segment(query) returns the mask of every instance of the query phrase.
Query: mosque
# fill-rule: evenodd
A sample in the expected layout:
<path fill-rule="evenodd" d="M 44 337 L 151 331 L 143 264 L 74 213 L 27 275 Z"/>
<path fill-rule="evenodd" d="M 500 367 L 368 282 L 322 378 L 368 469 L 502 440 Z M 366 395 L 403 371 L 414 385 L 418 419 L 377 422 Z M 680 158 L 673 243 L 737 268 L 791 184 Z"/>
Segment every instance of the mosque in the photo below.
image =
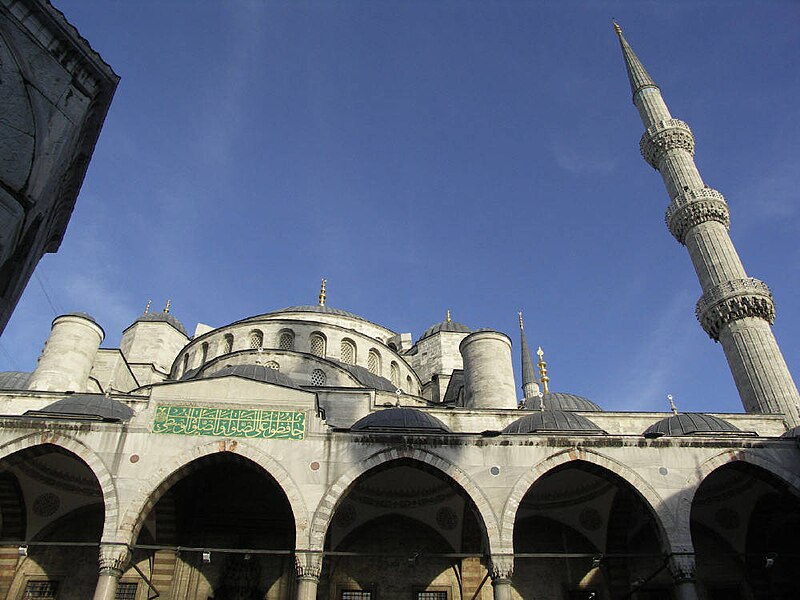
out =
<path fill-rule="evenodd" d="M 56 317 L 35 371 L 0 375 L 0 598 L 287 600 L 660 600 L 797 598 L 795 565 L 800 564 L 800 440 L 798 392 L 770 329 L 776 311 L 768 286 L 746 274 L 728 234 L 729 212 L 724 196 L 704 183 L 694 163 L 694 142 L 689 125 L 671 116 L 659 89 L 616 27 L 634 100 L 646 130 L 639 143 L 644 159 L 663 176 L 670 202 L 667 214 L 668 229 L 689 252 L 704 292 L 695 309 L 701 326 L 723 348 L 745 408 L 740 414 L 609 412 L 584 397 L 550 389 L 544 353 L 531 353 L 520 314 L 521 386 L 514 382 L 510 337 L 499 331 L 470 328 L 447 317 L 414 339 L 329 304 L 324 280 L 316 303 L 275 310 L 214 328 L 199 323 L 191 334 L 169 309 L 147 310 L 123 331 L 119 348 L 101 347 L 106 332 L 89 314 L 74 313 Z"/>

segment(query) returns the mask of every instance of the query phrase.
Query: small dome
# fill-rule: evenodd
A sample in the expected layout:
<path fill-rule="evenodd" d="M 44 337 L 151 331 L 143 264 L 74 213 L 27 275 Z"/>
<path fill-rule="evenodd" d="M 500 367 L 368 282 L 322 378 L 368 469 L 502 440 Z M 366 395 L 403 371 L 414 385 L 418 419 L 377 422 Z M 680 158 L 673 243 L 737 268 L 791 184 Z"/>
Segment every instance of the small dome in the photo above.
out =
<path fill-rule="evenodd" d="M 9 390 L 22 390 L 26 389 L 32 373 L 28 372 L 9 371 L 7 372 L 0 372 L 0 389 Z"/>
<path fill-rule="evenodd" d="M 425 339 L 437 333 L 442 332 L 471 333 L 471 329 L 465 325 L 451 320 L 446 319 L 443 321 L 433 325 L 426 330 L 419 339 L 418 341 Z"/>
<path fill-rule="evenodd" d="M 790 429 L 784 433 L 779 437 L 783 438 L 800 438 L 800 426 L 797 426 L 791 429 Z"/>
<path fill-rule="evenodd" d="M 83 318 L 97 324 L 97 322 L 95 318 L 89 314 L 85 312 L 70 312 L 59 316 L 70 316 Z"/>
<path fill-rule="evenodd" d="M 738 428 L 723 419 L 706 414 L 692 413 L 681 413 L 661 420 L 650 426 L 644 433 L 644 437 L 679 436 L 709 433 L 724 433 L 741 432 Z"/>
<path fill-rule="evenodd" d="M 503 433 L 518 434 L 543 433 L 583 433 L 600 434 L 604 433 L 598 426 L 585 417 L 570 412 L 559 410 L 547 410 L 543 411 L 533 411 L 513 422 L 503 429 Z"/>
<path fill-rule="evenodd" d="M 220 370 L 216 371 L 205 376 L 205 378 L 212 378 L 228 376 L 235 376 L 256 381 L 270 383 L 295 388 L 299 387 L 291 377 L 275 369 L 263 365 L 255 364 L 240 364 L 238 365 L 229 365 Z"/>
<path fill-rule="evenodd" d="M 53 403 L 38 411 L 26 411 L 26 415 L 45 417 L 49 415 L 56 415 L 66 418 L 71 417 L 81 419 L 109 421 L 129 421 L 135 413 L 128 405 L 103 395 L 81 395 L 69 396 Z"/>
<path fill-rule="evenodd" d="M 184 335 L 188 337 L 187 331 L 182 323 L 175 317 L 172 314 L 163 312 L 150 312 L 142 314 L 135 322 L 163 322 L 167 323 Z"/>
<path fill-rule="evenodd" d="M 395 392 L 398 388 L 387 379 L 371 372 L 367 368 L 357 365 L 352 365 L 333 359 L 327 359 L 349 373 L 361 384 L 368 388 L 382 391 Z"/>
<path fill-rule="evenodd" d="M 543 395 L 542 400 L 545 410 L 568 411 L 602 412 L 602 409 L 596 404 L 587 398 L 573 394 L 558 392 L 548 392 Z M 539 401 L 537 397 L 526 399 L 526 408 L 532 410 L 539 410 Z"/>
<path fill-rule="evenodd" d="M 449 429 L 440 420 L 425 412 L 417 409 L 405 407 L 397 407 L 376 411 L 362 418 L 351 427 L 351 431 L 402 431 L 428 433 L 450 433 Z"/>

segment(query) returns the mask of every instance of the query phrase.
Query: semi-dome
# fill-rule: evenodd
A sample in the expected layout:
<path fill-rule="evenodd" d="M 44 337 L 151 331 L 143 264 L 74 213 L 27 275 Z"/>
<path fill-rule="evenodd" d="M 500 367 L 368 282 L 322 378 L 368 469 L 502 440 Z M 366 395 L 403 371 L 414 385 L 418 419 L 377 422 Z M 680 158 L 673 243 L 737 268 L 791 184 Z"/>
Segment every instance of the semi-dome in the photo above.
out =
<path fill-rule="evenodd" d="M 450 433 L 449 428 L 437 418 L 421 410 L 407 407 L 396 407 L 376 411 L 364 417 L 351 426 L 351 431 L 376 431 L 399 432 L 440 433 Z"/>
<path fill-rule="evenodd" d="M 295 388 L 299 387 L 295 381 L 289 376 L 275 369 L 259 364 L 239 364 L 235 365 L 229 365 L 219 370 L 205 376 L 205 378 L 212 378 L 228 376 L 235 376 L 256 381 L 270 383 Z"/>
<path fill-rule="evenodd" d="M 163 322 L 167 323 L 184 335 L 188 337 L 187 331 L 182 323 L 175 317 L 172 314 L 164 312 L 147 312 L 138 317 L 135 322 Z"/>
<path fill-rule="evenodd" d="M 397 390 L 397 386 L 387 379 L 371 372 L 367 368 L 357 365 L 353 365 L 342 362 L 338 360 L 329 358 L 328 360 L 349 373 L 361 384 L 368 388 L 383 391 L 394 392 Z"/>
<path fill-rule="evenodd" d="M 502 433 L 511 434 L 554 433 L 566 433 L 599 434 L 605 433 L 598 426 L 587 418 L 571 412 L 559 410 L 548 410 L 540 411 L 536 410 L 529 413 L 513 422 L 503 429 Z"/>
<path fill-rule="evenodd" d="M 25 415 L 43 417 L 54 416 L 62 418 L 71 418 L 83 420 L 92 420 L 117 422 L 130 420 L 134 414 L 133 410 L 123 403 L 99 394 L 92 395 L 81 394 L 73 395 L 57 401 L 37 411 L 27 411 Z"/>
<path fill-rule="evenodd" d="M 560 392 L 545 392 L 542 397 L 542 403 L 545 410 L 568 411 L 591 412 L 602 412 L 602 410 L 597 404 L 586 398 L 575 394 Z M 539 410 L 539 401 L 538 397 L 528 398 L 526 408 L 534 410 Z"/>
<path fill-rule="evenodd" d="M 661 420 L 648 427 L 644 433 L 644 437 L 679 436 L 702 434 L 732 433 L 741 432 L 738 428 L 723 419 L 711 415 L 696 413 L 680 413 Z"/>
<path fill-rule="evenodd" d="M 440 332 L 471 333 L 472 331 L 469 327 L 461 323 L 449 319 L 445 319 L 444 321 L 433 325 L 426 330 L 418 340 L 422 340 Z"/>
<path fill-rule="evenodd" d="M 8 371 L 6 372 L 0 372 L 0 389 L 13 390 L 22 390 L 27 389 L 27 386 L 32 374 L 31 372 Z"/>

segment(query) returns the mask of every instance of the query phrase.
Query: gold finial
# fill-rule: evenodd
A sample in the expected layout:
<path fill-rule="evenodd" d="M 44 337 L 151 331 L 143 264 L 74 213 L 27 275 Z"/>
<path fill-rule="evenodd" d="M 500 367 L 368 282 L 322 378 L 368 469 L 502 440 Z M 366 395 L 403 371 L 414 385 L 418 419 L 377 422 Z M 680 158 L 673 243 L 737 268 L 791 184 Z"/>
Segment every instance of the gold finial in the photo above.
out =
<path fill-rule="evenodd" d="M 321 287 L 319 295 L 319 305 L 321 306 L 325 306 L 326 294 L 326 279 L 323 278 L 321 281 Z"/>
<path fill-rule="evenodd" d="M 543 358 L 544 353 L 541 347 L 538 347 L 537 354 L 539 358 L 538 366 L 540 373 L 540 378 L 543 388 L 543 393 L 549 393 L 549 378 L 547 375 L 546 363 Z"/>
<path fill-rule="evenodd" d="M 172 301 L 168 299 L 166 303 L 165 307 L 163 311 L 166 314 L 168 314 L 170 310 L 171 302 Z"/>
<path fill-rule="evenodd" d="M 522 311 L 519 311 L 518 313 L 520 329 L 524 331 L 523 315 Z"/>
<path fill-rule="evenodd" d="M 144 314 L 148 314 L 151 306 L 152 300 L 148 300 L 145 307 Z"/>
<path fill-rule="evenodd" d="M 451 322 L 451 316 L 450 309 L 447 309 L 446 318 L 446 322 L 449 323 Z"/>
<path fill-rule="evenodd" d="M 678 410 L 675 403 L 672 395 L 668 393 L 667 398 L 668 399 L 670 406 L 670 410 L 671 410 L 673 414 L 677 415 L 678 414 Z"/>
<path fill-rule="evenodd" d="M 616 21 L 612 21 L 613 23 L 613 25 L 618 36 L 622 36 L 622 32 L 621 28 L 617 22 Z"/>

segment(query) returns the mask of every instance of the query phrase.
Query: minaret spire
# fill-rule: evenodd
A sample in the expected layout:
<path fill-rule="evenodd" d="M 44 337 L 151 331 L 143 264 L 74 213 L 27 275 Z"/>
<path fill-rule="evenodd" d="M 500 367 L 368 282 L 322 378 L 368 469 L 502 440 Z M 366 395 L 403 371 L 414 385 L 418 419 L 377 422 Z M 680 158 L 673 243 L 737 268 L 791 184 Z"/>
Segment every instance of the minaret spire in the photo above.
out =
<path fill-rule="evenodd" d="M 522 388 L 524 396 L 526 401 L 532 398 L 540 395 L 540 389 L 536 379 L 535 370 L 531 354 L 525 333 L 522 312 L 518 313 L 519 319 L 521 342 L 521 360 Z"/>
<path fill-rule="evenodd" d="M 659 89 L 652 81 L 615 23 L 633 92 L 633 99 L 646 130 L 640 141 L 640 150 L 646 162 L 660 172 L 671 201 L 666 212 L 667 226 L 677 241 L 686 246 L 700 282 L 703 293 L 696 305 L 696 315 L 703 329 L 722 346 L 746 411 L 754 413 L 782 413 L 790 427 L 800 424 L 797 404 L 800 397 L 770 327 L 775 317 L 775 305 L 769 288 L 761 281 L 748 277 L 729 235 L 729 210 L 723 195 L 705 184 L 694 162 L 695 140 L 688 125 L 670 115 Z"/>

